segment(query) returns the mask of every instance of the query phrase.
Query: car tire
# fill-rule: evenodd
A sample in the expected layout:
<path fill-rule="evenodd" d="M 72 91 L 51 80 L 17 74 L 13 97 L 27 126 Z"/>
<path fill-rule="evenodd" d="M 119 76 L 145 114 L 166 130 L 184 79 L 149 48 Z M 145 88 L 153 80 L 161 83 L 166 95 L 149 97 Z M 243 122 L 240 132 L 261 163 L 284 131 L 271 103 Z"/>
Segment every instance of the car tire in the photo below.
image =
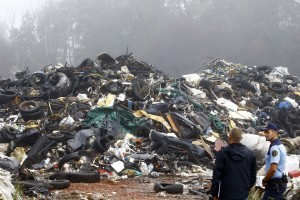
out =
<path fill-rule="evenodd" d="M 273 68 L 274 67 L 266 66 L 261 66 L 257 67 L 258 74 L 259 73 L 263 73 L 262 72 L 265 74 L 270 74 L 272 72 Z"/>
<path fill-rule="evenodd" d="M 99 182 L 100 180 L 100 174 L 96 172 L 85 172 L 87 173 L 81 172 L 60 172 L 62 173 L 57 173 L 49 176 L 49 179 L 52 180 L 57 180 L 66 179 L 70 181 L 70 182 L 77 183 L 83 182 L 86 183 L 90 183 Z"/>
<path fill-rule="evenodd" d="M 27 114 L 34 113 L 41 109 L 41 107 L 39 103 L 35 101 L 25 101 L 21 103 L 18 106 L 20 112 L 24 114 L 24 113 Z"/>
<path fill-rule="evenodd" d="M 37 73 L 32 74 L 28 81 L 33 87 L 37 87 L 38 88 L 42 86 L 46 83 L 47 79 L 47 77 L 45 73 L 41 72 L 37 72 Z"/>
<path fill-rule="evenodd" d="M 279 94 L 280 94 L 284 93 L 287 89 L 286 85 L 284 83 L 278 82 L 270 82 L 268 86 L 269 90 L 270 90 Z"/>
<path fill-rule="evenodd" d="M 52 180 L 42 181 L 45 183 L 52 186 L 52 189 L 64 189 L 70 187 L 70 181 L 65 179 L 60 179 L 62 180 Z"/>
<path fill-rule="evenodd" d="M 299 81 L 299 79 L 297 77 L 289 75 L 284 75 L 283 78 L 284 83 L 285 83 L 294 87 L 297 86 L 297 85 Z"/>
<path fill-rule="evenodd" d="M 44 115 L 44 111 L 45 110 L 41 109 L 33 113 L 25 113 L 21 112 L 21 115 L 24 120 L 24 121 L 35 120 L 39 119 Z"/>

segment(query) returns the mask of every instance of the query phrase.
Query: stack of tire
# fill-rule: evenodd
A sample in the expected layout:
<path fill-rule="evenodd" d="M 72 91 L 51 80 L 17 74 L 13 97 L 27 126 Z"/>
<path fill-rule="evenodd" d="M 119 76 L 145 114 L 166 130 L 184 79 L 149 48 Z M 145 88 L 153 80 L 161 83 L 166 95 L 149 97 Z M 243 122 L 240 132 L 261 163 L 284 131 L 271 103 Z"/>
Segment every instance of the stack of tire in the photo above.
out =
<path fill-rule="evenodd" d="M 35 101 L 24 101 L 18 105 L 19 109 L 21 115 L 24 120 L 24 121 L 35 120 L 39 119 L 44 115 L 44 111 L 43 108 L 39 102 Z"/>

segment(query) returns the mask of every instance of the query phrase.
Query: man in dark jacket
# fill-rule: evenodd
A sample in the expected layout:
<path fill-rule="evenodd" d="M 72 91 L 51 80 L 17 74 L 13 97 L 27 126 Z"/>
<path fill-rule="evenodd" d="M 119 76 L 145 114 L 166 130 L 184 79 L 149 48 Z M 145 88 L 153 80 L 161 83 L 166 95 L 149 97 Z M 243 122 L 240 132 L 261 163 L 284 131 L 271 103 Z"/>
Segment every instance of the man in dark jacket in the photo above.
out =
<path fill-rule="evenodd" d="M 214 164 L 211 192 L 214 200 L 218 199 L 223 200 L 242 200 L 247 199 L 249 191 L 254 185 L 256 181 L 256 158 L 253 152 L 248 148 L 242 144 L 240 142 L 242 138 L 242 133 L 241 129 L 237 128 L 233 128 L 228 135 L 229 145 L 226 147 L 221 149 L 216 155 L 215 166 Z"/>

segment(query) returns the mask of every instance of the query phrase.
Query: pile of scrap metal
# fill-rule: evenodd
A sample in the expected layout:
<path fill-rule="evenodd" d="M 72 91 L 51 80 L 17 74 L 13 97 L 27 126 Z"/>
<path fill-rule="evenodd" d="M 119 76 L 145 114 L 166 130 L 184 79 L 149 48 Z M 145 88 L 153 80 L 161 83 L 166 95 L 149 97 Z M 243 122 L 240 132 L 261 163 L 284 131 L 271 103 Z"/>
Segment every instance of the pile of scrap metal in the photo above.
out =
<path fill-rule="evenodd" d="M 300 140 L 290 140 L 300 138 L 300 127 L 297 123 L 300 119 L 299 105 L 300 101 L 299 77 L 290 76 L 285 68 L 275 68 L 267 66 L 249 67 L 231 63 L 215 58 L 199 72 L 175 78 L 169 76 L 146 63 L 135 60 L 131 54 L 112 58 L 108 53 L 102 53 L 94 60 L 87 58 L 77 67 L 62 65 L 50 65 L 33 73 L 26 69 L 15 74 L 15 80 L 6 79 L 0 80 L 0 136 L 1 150 L 0 167 L 14 175 L 10 177 L 13 184 L 8 186 L 13 191 L 13 185 L 23 185 L 24 194 L 32 196 L 49 195 L 52 189 L 63 189 L 69 187 L 71 182 L 96 182 L 103 178 L 115 178 L 127 176 L 156 176 L 160 173 L 179 174 L 195 174 L 210 179 L 214 156 L 220 147 L 226 145 L 228 130 L 235 126 L 241 127 L 245 133 L 258 137 L 260 128 L 270 121 L 276 122 L 281 130 L 281 137 L 286 140 L 291 154 L 299 154 Z M 209 186 L 200 192 L 191 188 L 191 194 L 209 194 Z M 249 140 L 244 143 L 249 146 Z M 256 154 L 262 154 L 263 149 Z"/>

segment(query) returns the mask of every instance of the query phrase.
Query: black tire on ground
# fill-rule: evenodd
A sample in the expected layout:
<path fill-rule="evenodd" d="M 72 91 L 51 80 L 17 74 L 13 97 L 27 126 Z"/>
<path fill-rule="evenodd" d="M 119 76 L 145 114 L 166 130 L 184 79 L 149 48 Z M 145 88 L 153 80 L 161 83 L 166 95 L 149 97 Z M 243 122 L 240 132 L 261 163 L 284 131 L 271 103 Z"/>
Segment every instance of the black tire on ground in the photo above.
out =
<path fill-rule="evenodd" d="M 51 189 L 53 189 L 53 186 L 42 181 L 31 180 L 28 180 L 24 181 L 12 181 L 12 184 L 15 185 L 19 184 L 26 190 L 27 190 L 35 186 L 40 185 L 45 187 L 50 190 Z"/>
<path fill-rule="evenodd" d="M 272 72 L 273 68 L 274 67 L 266 66 L 259 66 L 258 68 L 257 66 L 257 70 L 259 73 L 264 72 L 264 74 L 270 74 Z"/>
<path fill-rule="evenodd" d="M 93 145 L 93 148 L 97 151 L 101 153 L 103 153 L 107 151 L 109 147 L 109 146 L 105 140 L 103 138 L 99 137 L 97 137 Z"/>
<path fill-rule="evenodd" d="M 81 156 L 77 153 L 79 152 L 74 152 L 72 153 L 71 153 L 67 155 L 62 158 L 61 159 L 58 163 L 58 168 L 61 169 L 65 163 L 66 163 L 71 160 L 76 160 L 77 162 L 80 158 Z"/>
<path fill-rule="evenodd" d="M 30 85 L 32 85 L 34 87 L 39 87 L 43 86 L 46 82 L 47 81 L 47 77 L 45 73 L 41 72 L 37 72 L 37 73 L 32 74 L 28 81 L 29 81 Z"/>
<path fill-rule="evenodd" d="M 9 135 L 14 135 L 18 133 L 19 131 L 16 129 L 10 126 L 6 126 L 8 127 L 4 127 L 6 128 L 4 129 L 6 133 L 11 134 Z"/>
<path fill-rule="evenodd" d="M 27 114 L 27 113 L 29 114 L 30 113 L 34 113 L 40 109 L 41 107 L 39 103 L 35 101 L 25 101 L 21 103 L 18 106 L 20 112 Z"/>
<path fill-rule="evenodd" d="M 299 80 L 297 77 L 289 75 L 284 75 L 283 78 L 284 83 L 285 83 L 294 87 L 298 84 Z"/>
<path fill-rule="evenodd" d="M 44 110 L 42 109 L 39 110 L 33 113 L 25 113 L 21 112 L 21 115 L 24 120 L 24 121 L 35 120 L 40 119 L 44 114 Z"/>
<path fill-rule="evenodd" d="M 87 173 L 81 172 L 61 172 L 63 173 L 58 173 L 54 174 L 49 177 L 50 180 L 57 180 L 66 179 L 70 181 L 70 182 L 77 183 L 81 182 L 88 183 L 99 182 L 100 180 L 100 174 L 96 172 Z"/>
<path fill-rule="evenodd" d="M 54 180 L 42 181 L 45 183 L 52 186 L 54 190 L 55 189 L 64 189 L 70 187 L 70 181 L 65 179 L 60 179 L 62 180 Z"/>
<path fill-rule="evenodd" d="M 17 93 L 13 91 L 8 91 L 9 90 L 5 91 L 0 91 L 0 105 L 3 104 L 5 104 L 9 102 L 17 96 Z"/>
<path fill-rule="evenodd" d="M 268 86 L 269 89 L 274 92 L 281 94 L 285 92 L 287 88 L 285 84 L 280 82 L 270 82 Z"/>
<path fill-rule="evenodd" d="M 65 140 L 65 135 L 60 133 L 50 133 L 52 134 L 47 134 L 48 138 L 52 140 L 55 140 L 57 142 L 64 142 Z"/>

